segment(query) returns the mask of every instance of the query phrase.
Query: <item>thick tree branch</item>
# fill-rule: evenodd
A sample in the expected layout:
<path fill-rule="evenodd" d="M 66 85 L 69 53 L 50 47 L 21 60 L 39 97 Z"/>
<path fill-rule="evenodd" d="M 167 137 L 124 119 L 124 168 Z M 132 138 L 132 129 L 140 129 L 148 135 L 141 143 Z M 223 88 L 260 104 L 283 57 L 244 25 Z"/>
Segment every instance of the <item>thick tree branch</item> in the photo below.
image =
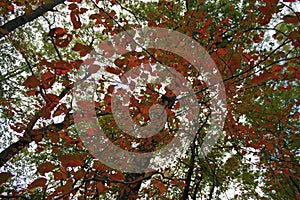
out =
<path fill-rule="evenodd" d="M 25 25 L 26 23 L 30 22 L 46 13 L 47 12 L 51 10 L 56 6 L 64 2 L 66 0 L 51 0 L 53 1 L 49 4 L 45 4 L 39 7 L 30 13 L 20 16 L 8 22 L 1 26 L 0 27 L 0 38 L 4 37 L 4 36 L 13 31 L 21 26 Z"/>

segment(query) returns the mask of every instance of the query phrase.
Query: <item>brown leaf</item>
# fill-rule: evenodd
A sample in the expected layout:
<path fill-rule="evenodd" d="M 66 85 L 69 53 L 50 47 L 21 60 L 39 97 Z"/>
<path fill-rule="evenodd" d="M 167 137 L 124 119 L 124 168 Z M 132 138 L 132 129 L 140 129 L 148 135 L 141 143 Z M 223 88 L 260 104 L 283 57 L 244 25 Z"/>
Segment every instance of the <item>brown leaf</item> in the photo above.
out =
<path fill-rule="evenodd" d="M 0 185 L 8 181 L 13 175 L 9 172 L 1 172 L 0 175 Z"/>

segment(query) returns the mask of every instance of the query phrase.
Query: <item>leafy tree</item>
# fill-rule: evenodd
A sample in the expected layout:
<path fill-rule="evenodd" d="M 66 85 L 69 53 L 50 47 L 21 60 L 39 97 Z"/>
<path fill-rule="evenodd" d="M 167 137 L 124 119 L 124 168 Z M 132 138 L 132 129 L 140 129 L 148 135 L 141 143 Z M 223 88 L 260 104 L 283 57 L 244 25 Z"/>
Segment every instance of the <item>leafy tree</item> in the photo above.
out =
<path fill-rule="evenodd" d="M 1 113 L 0 198 L 45 199 L 75 198 L 82 199 L 262 199 L 300 199 L 299 130 L 299 59 L 300 35 L 299 31 L 300 15 L 296 8 L 300 4 L 294 0 L 264 0 L 172 1 L 160 0 L 156 2 L 147 2 L 120 0 L 99 1 L 87 0 L 4 1 L 0 0 L 1 10 L 0 43 L 1 47 L 0 104 Z M 226 91 L 227 113 L 224 128 L 217 143 L 206 156 L 201 157 L 201 148 L 211 122 L 210 93 L 201 75 L 188 61 L 173 53 L 160 49 L 145 49 L 129 52 L 116 59 L 113 66 L 106 67 L 97 84 L 95 105 L 98 121 L 107 136 L 114 144 L 127 150 L 145 152 L 156 150 L 172 139 L 176 131 L 180 119 L 176 110 L 180 106 L 173 92 L 161 84 L 147 84 L 131 96 L 130 114 L 134 122 L 144 127 L 150 123 L 149 109 L 150 105 L 157 103 L 165 107 L 168 114 L 165 128 L 148 140 L 137 139 L 124 134 L 118 126 L 112 112 L 111 100 L 113 91 L 119 78 L 131 69 L 142 64 L 157 62 L 168 66 L 178 71 L 190 82 L 196 95 L 200 111 L 199 120 L 199 129 L 185 156 L 178 159 L 172 166 L 151 172 L 139 173 L 127 173 L 107 166 L 95 158 L 82 141 L 75 126 L 72 103 L 74 84 L 78 82 L 78 76 L 86 58 L 97 47 L 98 43 L 119 33 L 144 26 L 158 27 L 172 29 L 184 34 L 200 43 L 214 60 L 222 76 Z M 88 129 L 87 135 L 96 136 L 95 129 Z M 145 165 L 149 164 L 150 160 L 146 160 Z"/>

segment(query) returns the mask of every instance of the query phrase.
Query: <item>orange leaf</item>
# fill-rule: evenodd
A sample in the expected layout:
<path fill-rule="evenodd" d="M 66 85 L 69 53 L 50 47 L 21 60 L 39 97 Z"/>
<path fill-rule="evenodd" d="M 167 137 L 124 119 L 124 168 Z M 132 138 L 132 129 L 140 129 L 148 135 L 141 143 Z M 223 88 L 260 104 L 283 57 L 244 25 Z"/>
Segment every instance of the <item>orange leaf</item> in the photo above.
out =
<path fill-rule="evenodd" d="M 39 81 L 35 76 L 32 75 L 30 76 L 24 81 L 23 85 L 27 87 L 34 88 L 38 86 L 39 86 L 40 82 Z"/>

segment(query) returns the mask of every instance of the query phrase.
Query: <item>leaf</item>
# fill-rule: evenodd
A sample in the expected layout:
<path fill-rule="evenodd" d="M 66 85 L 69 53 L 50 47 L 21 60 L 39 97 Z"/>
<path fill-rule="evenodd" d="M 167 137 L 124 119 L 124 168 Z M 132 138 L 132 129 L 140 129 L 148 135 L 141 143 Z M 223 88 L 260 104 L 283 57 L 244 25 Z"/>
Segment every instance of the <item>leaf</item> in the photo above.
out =
<path fill-rule="evenodd" d="M 70 10 L 73 10 L 78 9 L 78 5 L 76 3 L 72 3 L 68 5 L 68 9 Z"/>
<path fill-rule="evenodd" d="M 14 10 L 14 5 L 11 4 L 7 6 L 7 10 L 12 11 Z"/>
<path fill-rule="evenodd" d="M 72 23 L 73 23 L 74 29 L 78 29 L 81 28 L 81 23 L 80 18 L 78 12 L 72 11 L 71 11 L 70 15 Z"/>
<path fill-rule="evenodd" d="M 54 83 L 56 79 L 56 75 L 50 72 L 45 72 L 41 77 L 41 82 L 44 89 L 49 89 Z"/>
<path fill-rule="evenodd" d="M 264 73 L 258 75 L 254 75 L 253 79 L 252 80 L 251 79 L 252 83 L 256 84 L 267 81 L 270 77 L 272 75 L 266 72 L 262 72 Z"/>
<path fill-rule="evenodd" d="M 13 175 L 9 172 L 1 172 L 0 175 L 0 185 L 8 181 Z"/>
<path fill-rule="evenodd" d="M 56 105 L 59 103 L 60 99 L 57 95 L 53 94 L 46 94 L 45 97 L 46 102 L 48 103 L 52 103 Z"/>
<path fill-rule="evenodd" d="M 293 31 L 290 33 L 289 33 L 287 37 L 290 39 L 295 40 L 299 39 L 300 37 L 300 31 L 296 30 L 294 31 Z"/>
<path fill-rule="evenodd" d="M 72 191 L 73 187 L 73 182 L 72 180 L 68 180 L 65 184 L 66 185 L 64 185 L 57 187 L 55 191 L 56 193 L 61 195 L 70 193 Z"/>
<path fill-rule="evenodd" d="M 272 72 L 274 73 L 282 71 L 283 67 L 284 66 L 278 65 L 274 65 L 272 68 Z"/>
<path fill-rule="evenodd" d="M 61 164 L 65 167 L 73 167 L 82 166 L 83 164 L 83 159 L 80 155 L 74 154 L 67 154 L 63 155 L 61 155 L 57 158 L 63 163 Z"/>
<path fill-rule="evenodd" d="M 159 192 L 159 196 L 160 195 L 164 194 L 167 190 L 167 189 L 164 184 L 165 183 L 161 183 L 163 182 L 156 180 L 158 181 L 156 181 L 152 184 L 156 186 L 154 187 L 157 187 L 159 191 L 158 194 Z"/>
<path fill-rule="evenodd" d="M 54 180 L 64 180 L 68 177 L 66 169 L 63 167 L 62 168 L 61 166 L 60 171 L 55 171 L 54 174 Z"/>
<path fill-rule="evenodd" d="M 56 168 L 54 164 L 48 161 L 47 162 L 40 164 L 37 169 L 38 172 L 43 175 L 46 173 L 50 172 Z"/>
<path fill-rule="evenodd" d="M 52 29 L 49 31 L 48 37 L 49 36 L 56 37 L 60 37 L 66 34 L 67 34 L 68 31 L 63 28 L 59 27 L 57 27 Z"/>
<path fill-rule="evenodd" d="M 38 79 L 33 75 L 29 76 L 24 82 L 23 85 L 30 88 L 34 88 L 40 85 L 40 83 Z"/>
<path fill-rule="evenodd" d="M 287 23 L 295 24 L 299 21 L 297 16 L 285 16 L 284 15 L 283 20 Z"/>
<path fill-rule="evenodd" d="M 47 181 L 47 179 L 45 178 L 38 178 L 32 182 L 28 187 L 29 190 L 31 190 L 38 187 L 42 187 L 44 189 L 46 185 Z"/>
<path fill-rule="evenodd" d="M 260 6 L 258 9 L 265 15 L 269 14 L 269 11 L 266 6 Z"/>
<path fill-rule="evenodd" d="M 104 68 L 106 69 L 105 70 L 110 73 L 118 75 L 120 75 L 122 71 L 120 69 L 113 67 L 108 66 Z"/>
<path fill-rule="evenodd" d="M 83 44 L 76 42 L 76 43 L 72 49 L 74 51 L 79 51 L 84 50 L 86 46 Z"/>
<path fill-rule="evenodd" d="M 26 94 L 29 96 L 33 96 L 37 94 L 37 91 L 35 90 L 28 90 L 30 91 L 26 91 Z"/>
<path fill-rule="evenodd" d="M 55 63 L 55 73 L 58 75 L 66 74 L 71 71 L 71 67 L 72 67 L 68 62 L 64 61 L 59 61 Z"/>
<path fill-rule="evenodd" d="M 79 169 L 79 170 L 75 172 L 74 177 L 75 180 L 79 180 L 83 178 L 85 175 L 86 174 L 84 170 L 83 169 Z"/>
<path fill-rule="evenodd" d="M 109 177 L 110 178 L 113 180 L 118 181 L 124 180 L 125 177 L 124 176 L 121 172 L 115 172 L 114 174 L 110 174 Z"/>
<path fill-rule="evenodd" d="M 53 114 L 53 118 L 54 117 L 58 116 L 62 114 L 67 114 L 69 112 L 68 108 L 67 108 L 65 103 L 61 103 L 63 104 L 60 104 Z"/>
<path fill-rule="evenodd" d="M 82 56 L 84 56 L 91 51 L 91 48 L 88 46 L 77 42 L 73 48 L 72 49 L 73 51 L 77 51 L 80 52 L 80 56 L 84 57 Z"/>
<path fill-rule="evenodd" d="M 61 38 L 56 38 L 55 43 L 58 47 L 64 48 L 65 47 L 72 41 L 73 37 L 71 34 L 67 34 L 66 37 L 63 38 L 59 37 Z"/>
<path fill-rule="evenodd" d="M 219 48 L 217 51 L 217 54 L 220 55 L 226 55 L 227 53 L 227 49 L 223 48 Z"/>
<path fill-rule="evenodd" d="M 97 182 L 96 184 L 97 192 L 100 193 L 104 192 L 105 191 L 105 187 L 101 182 Z"/>

